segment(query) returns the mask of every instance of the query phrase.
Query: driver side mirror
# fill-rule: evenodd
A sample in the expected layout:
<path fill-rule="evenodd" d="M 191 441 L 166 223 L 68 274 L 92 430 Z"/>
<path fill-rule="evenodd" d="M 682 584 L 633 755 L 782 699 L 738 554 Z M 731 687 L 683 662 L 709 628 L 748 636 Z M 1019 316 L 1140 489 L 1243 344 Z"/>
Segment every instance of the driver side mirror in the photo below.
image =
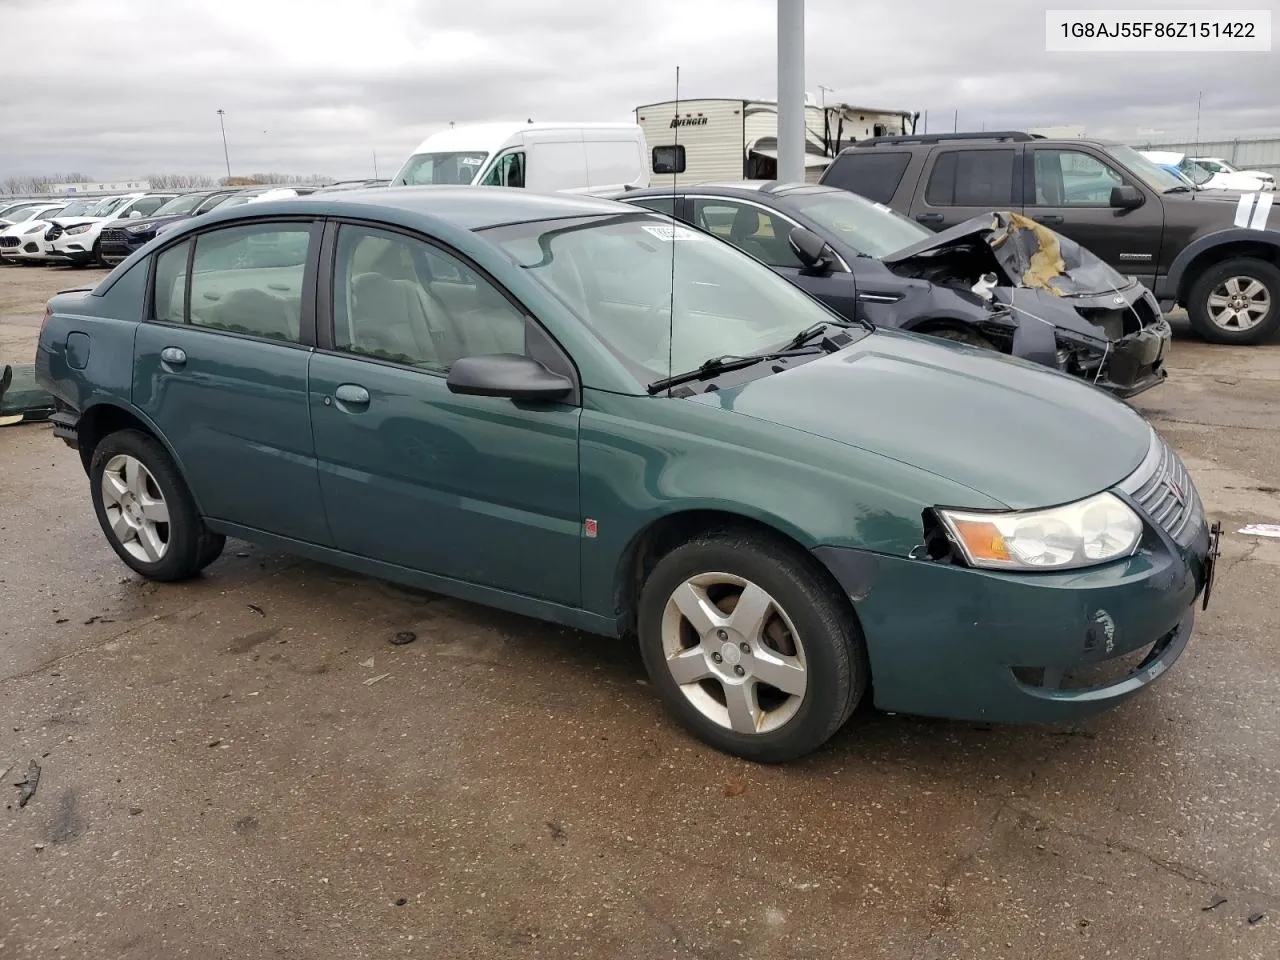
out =
<path fill-rule="evenodd" d="M 834 252 L 828 243 L 815 233 L 803 227 L 794 227 L 788 235 L 789 246 L 804 265 L 806 272 L 824 274 L 831 272 L 834 266 Z"/>
<path fill-rule="evenodd" d="M 1114 208 L 1123 209 L 1136 209 L 1144 203 L 1144 197 L 1139 189 L 1130 185 L 1120 185 L 1112 188 L 1109 205 Z"/>
<path fill-rule="evenodd" d="M 515 400 L 561 400 L 572 392 L 574 386 L 570 380 L 549 370 L 537 361 L 520 354 L 490 354 L 460 358 L 451 365 L 446 381 L 447 388 L 453 393 L 463 395 L 497 397 Z"/>

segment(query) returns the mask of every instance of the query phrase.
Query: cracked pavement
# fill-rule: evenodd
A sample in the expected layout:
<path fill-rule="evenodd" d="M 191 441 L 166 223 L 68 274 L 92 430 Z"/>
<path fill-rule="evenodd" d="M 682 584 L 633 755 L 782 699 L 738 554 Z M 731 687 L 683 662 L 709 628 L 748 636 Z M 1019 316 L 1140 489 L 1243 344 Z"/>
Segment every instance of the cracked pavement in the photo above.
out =
<path fill-rule="evenodd" d="M 753 767 L 699 745 L 666 719 L 630 646 L 406 590 L 234 541 L 201 581 L 165 587 L 139 581 L 115 558 L 96 526 L 78 459 L 39 425 L 0 429 L 0 596 L 0 771 L 0 849 L 0 958 L 159 958 L 785 958 L 912 960 L 1076 957 L 1270 959 L 1280 956 L 1280 606 L 1276 605 L 1280 543 L 1237 535 L 1247 521 L 1280 522 L 1280 347 L 1226 349 L 1181 336 L 1174 345 L 1171 382 L 1134 402 L 1181 451 L 1212 515 L 1225 523 L 1224 555 L 1211 606 L 1182 660 L 1143 697 L 1075 727 L 1005 729 L 859 712 L 826 750 L 790 768 Z M 0 269 L 0 313 L 37 316 L 44 296 L 91 273 Z M 0 321 L 5 360 L 35 332 L 27 321 Z M 33 758 L 43 767 L 36 795 L 20 809 L 14 785 Z M 390 638 L 407 629 L 417 640 L 394 646 Z"/>

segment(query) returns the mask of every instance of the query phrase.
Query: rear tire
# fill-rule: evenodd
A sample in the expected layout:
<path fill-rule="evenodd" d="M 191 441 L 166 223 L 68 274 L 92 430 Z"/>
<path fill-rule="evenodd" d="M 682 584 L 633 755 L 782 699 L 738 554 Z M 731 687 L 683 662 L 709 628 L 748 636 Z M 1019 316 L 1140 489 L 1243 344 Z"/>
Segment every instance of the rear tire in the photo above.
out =
<path fill-rule="evenodd" d="M 1220 344 L 1237 345 L 1255 345 L 1272 339 L 1280 329 L 1280 269 L 1267 261 L 1250 257 L 1239 257 L 1210 266 L 1195 280 L 1188 295 L 1187 310 L 1192 327 L 1207 341 Z"/>
<path fill-rule="evenodd" d="M 149 579 L 166 583 L 189 579 L 216 558 L 221 549 L 221 536 L 208 532 L 184 480 L 162 445 L 153 437 L 138 430 L 126 429 L 107 435 L 96 446 L 91 457 L 89 473 L 92 499 L 98 520 L 112 548 L 131 569 Z"/>
<path fill-rule="evenodd" d="M 707 533 L 672 550 L 657 563 L 641 590 L 638 613 L 639 644 L 648 674 L 668 710 L 699 739 L 718 749 L 754 762 L 773 763 L 793 761 L 819 748 L 846 722 L 867 688 L 869 673 L 862 632 L 839 594 L 818 575 L 811 558 L 784 542 L 759 534 L 727 532 Z"/>
<path fill-rule="evenodd" d="M 109 266 L 102 256 L 101 251 L 101 244 L 100 240 L 95 240 L 91 252 L 91 256 L 86 266 L 93 266 L 95 265 L 105 267 Z"/>

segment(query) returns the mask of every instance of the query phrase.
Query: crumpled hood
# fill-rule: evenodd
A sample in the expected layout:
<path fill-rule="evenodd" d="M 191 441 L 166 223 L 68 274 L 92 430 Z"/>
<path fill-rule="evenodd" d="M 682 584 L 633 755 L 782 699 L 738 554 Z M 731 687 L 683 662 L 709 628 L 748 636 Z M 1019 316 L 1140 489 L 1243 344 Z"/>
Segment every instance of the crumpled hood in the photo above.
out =
<path fill-rule="evenodd" d="M 863 449 L 944 477 L 1017 510 L 1072 502 L 1113 486 L 1138 467 L 1149 449 L 1150 427 L 1136 412 L 1103 391 L 1075 379 L 1014 358 L 897 331 L 878 330 L 841 351 L 783 372 L 695 396 L 690 399 Z"/>
<path fill-rule="evenodd" d="M 882 258 L 885 263 L 903 266 L 918 264 L 922 266 L 954 250 L 981 242 L 991 250 L 1003 284 L 1044 290 L 1057 296 L 1067 297 L 1093 295 L 1120 290 L 1133 285 L 1134 281 L 1126 277 L 1074 241 L 1023 215 L 1010 211 L 1001 211 L 977 216 Z"/>
<path fill-rule="evenodd" d="M 67 218 L 55 217 L 49 221 L 65 228 L 84 224 L 93 224 L 106 222 L 109 218 L 99 217 L 84 217 L 75 216 Z"/>

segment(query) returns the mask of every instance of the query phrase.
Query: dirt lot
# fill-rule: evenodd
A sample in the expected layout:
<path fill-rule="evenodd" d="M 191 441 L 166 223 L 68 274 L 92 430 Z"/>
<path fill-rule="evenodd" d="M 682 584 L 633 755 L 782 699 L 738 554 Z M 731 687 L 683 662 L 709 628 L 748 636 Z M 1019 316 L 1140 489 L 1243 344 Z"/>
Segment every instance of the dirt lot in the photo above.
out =
<path fill-rule="evenodd" d="M 1184 456 L 1212 512 L 1229 530 L 1215 597 L 1187 654 L 1147 696 L 1076 728 L 998 729 L 862 713 L 819 755 L 791 768 L 755 768 L 704 748 L 667 722 L 633 649 L 232 543 L 198 583 L 163 587 L 139 581 L 117 560 L 96 528 L 79 459 L 39 425 L 0 429 L 0 597 L 0 771 L 0 849 L 0 958 L 381 958 L 400 957 L 801 958 L 891 960 L 1006 958 L 1266 958 L 1280 957 L 1280 589 L 1280 543 L 1237 535 L 1245 521 L 1280 521 L 1280 348 L 1211 348 L 1184 335 L 1175 345 L 1172 380 L 1138 403 Z M 27 360 L 44 298 L 99 272 L 0 268 L 0 349 L 8 360 Z M 42 767 L 37 793 L 22 809 L 14 786 L 34 758 Z M 407 629 L 417 641 L 396 647 L 389 638 Z"/>

